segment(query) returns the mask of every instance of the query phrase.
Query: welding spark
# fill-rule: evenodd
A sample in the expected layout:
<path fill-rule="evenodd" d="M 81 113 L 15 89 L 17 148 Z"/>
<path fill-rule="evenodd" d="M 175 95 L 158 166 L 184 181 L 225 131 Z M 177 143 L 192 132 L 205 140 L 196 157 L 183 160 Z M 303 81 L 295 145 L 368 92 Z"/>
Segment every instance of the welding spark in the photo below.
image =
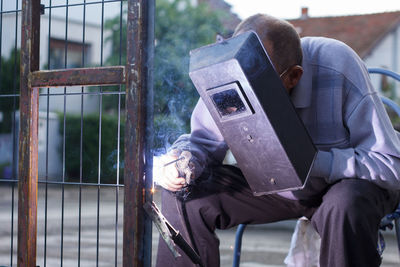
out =
<path fill-rule="evenodd" d="M 163 168 L 179 161 L 185 159 L 184 155 L 174 160 L 165 163 L 165 155 L 162 156 L 153 157 L 153 180 L 152 184 L 151 193 L 154 194 L 155 192 L 155 183 L 160 184 L 161 179 L 163 179 Z"/>

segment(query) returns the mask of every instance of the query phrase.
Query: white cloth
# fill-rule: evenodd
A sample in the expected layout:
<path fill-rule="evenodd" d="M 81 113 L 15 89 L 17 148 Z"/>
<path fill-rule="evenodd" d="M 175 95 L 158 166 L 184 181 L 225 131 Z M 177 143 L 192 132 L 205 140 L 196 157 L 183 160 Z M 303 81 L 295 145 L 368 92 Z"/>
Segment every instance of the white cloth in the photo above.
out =
<path fill-rule="evenodd" d="M 291 245 L 287 256 L 284 261 L 287 267 L 319 267 L 320 241 L 320 237 L 307 218 L 303 217 L 297 221 L 294 233 L 293 233 L 291 241 Z"/>

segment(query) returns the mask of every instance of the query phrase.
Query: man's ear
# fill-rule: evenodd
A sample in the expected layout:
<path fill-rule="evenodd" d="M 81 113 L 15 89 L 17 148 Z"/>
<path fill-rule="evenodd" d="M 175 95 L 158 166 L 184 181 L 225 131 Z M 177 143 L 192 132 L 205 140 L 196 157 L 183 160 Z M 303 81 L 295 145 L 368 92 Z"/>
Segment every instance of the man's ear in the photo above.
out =
<path fill-rule="evenodd" d="M 284 81 L 284 84 L 287 89 L 291 89 L 295 87 L 298 83 L 303 73 L 303 68 L 299 65 L 294 65 L 296 66 L 292 66 L 288 72 L 287 77 Z"/>

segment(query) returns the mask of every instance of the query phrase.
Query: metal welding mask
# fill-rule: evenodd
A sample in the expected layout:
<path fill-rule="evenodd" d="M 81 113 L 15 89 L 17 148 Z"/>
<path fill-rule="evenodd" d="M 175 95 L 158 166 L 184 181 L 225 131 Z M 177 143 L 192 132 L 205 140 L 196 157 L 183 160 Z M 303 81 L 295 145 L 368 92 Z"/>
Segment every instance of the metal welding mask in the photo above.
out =
<path fill-rule="evenodd" d="M 256 33 L 250 31 L 229 39 L 191 51 L 190 58 L 190 77 L 215 122 L 232 152 L 241 170 L 255 195 L 260 195 L 298 189 L 303 187 L 308 176 L 317 151 L 301 120 L 298 116 L 287 92 Z"/>

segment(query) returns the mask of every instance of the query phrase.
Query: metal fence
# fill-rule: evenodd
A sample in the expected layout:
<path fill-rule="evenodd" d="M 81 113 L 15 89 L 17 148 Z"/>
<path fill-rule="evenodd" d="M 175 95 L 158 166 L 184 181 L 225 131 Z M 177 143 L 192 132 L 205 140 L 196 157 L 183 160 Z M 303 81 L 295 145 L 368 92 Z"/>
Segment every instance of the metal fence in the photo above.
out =
<path fill-rule="evenodd" d="M 145 217 L 141 207 L 144 201 L 150 199 L 151 159 L 149 151 L 152 137 L 151 120 L 152 95 L 152 62 L 154 15 L 154 1 L 112 0 L 0 0 L 0 191 L 1 204 L 0 266 L 97 266 L 148 266 L 151 261 L 151 224 Z M 150 167 L 146 171 L 148 179 L 144 179 L 145 165 Z"/>

